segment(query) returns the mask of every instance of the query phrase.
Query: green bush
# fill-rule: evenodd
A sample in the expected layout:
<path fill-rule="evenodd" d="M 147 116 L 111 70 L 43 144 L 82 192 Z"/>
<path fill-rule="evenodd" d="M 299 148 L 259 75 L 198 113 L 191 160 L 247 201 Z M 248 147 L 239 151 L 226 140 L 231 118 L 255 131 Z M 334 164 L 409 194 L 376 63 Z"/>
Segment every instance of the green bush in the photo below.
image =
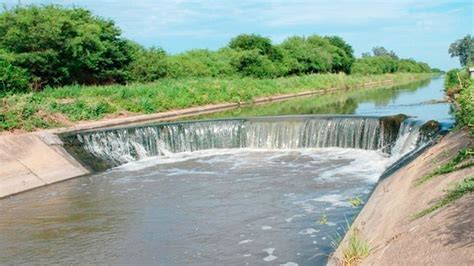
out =
<path fill-rule="evenodd" d="M 8 92 L 24 92 L 30 90 L 29 83 L 30 77 L 26 70 L 18 67 L 13 66 L 12 64 L 5 60 L 0 57 L 0 96 Z"/>
<path fill-rule="evenodd" d="M 174 78 L 197 77 L 209 77 L 228 76 L 237 75 L 236 70 L 232 67 L 231 62 L 232 58 L 238 53 L 231 49 L 224 48 L 216 52 L 202 49 L 188 51 L 177 55 L 171 56 L 167 58 L 168 66 L 168 71 L 167 76 Z"/>
<path fill-rule="evenodd" d="M 429 65 L 425 63 L 418 62 L 412 59 L 400 59 L 398 63 L 398 70 L 399 72 L 416 73 L 425 73 L 432 72 L 432 71 Z"/>
<path fill-rule="evenodd" d="M 398 71 L 398 64 L 397 60 L 391 57 L 387 56 L 374 56 L 372 57 L 364 57 L 356 60 L 352 68 L 351 73 L 358 74 L 367 75 L 372 74 L 376 74 L 393 73 Z"/>
<path fill-rule="evenodd" d="M 136 54 L 132 63 L 128 67 L 128 80 L 135 82 L 149 82 L 157 80 L 164 77 L 168 75 L 169 69 L 169 65 L 167 61 L 167 57 L 165 51 L 159 48 L 144 49 L 142 47 Z"/>
<path fill-rule="evenodd" d="M 90 11 L 80 8 L 66 8 L 55 5 L 33 6 L 18 6 L 12 9 L 4 10 L 0 15 L 0 48 L 11 54 L 11 63 L 15 66 L 28 70 L 32 77 L 34 87 L 39 89 L 47 85 L 55 86 L 74 83 L 85 84 L 99 84 L 125 81 L 125 67 L 131 62 L 131 48 L 128 41 L 120 38 L 120 29 L 111 21 L 93 15 Z"/>

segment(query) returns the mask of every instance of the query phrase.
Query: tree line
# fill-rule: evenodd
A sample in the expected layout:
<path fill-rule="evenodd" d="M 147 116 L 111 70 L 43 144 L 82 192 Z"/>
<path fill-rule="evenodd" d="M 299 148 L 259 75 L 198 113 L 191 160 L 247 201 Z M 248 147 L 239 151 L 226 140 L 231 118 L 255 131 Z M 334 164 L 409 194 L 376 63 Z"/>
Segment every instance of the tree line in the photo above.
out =
<path fill-rule="evenodd" d="M 306 37 L 298 36 L 289 37 L 280 44 L 273 44 L 269 38 L 254 34 L 241 34 L 232 39 L 227 46 L 215 51 L 203 49 L 192 50 L 171 56 L 160 48 L 146 48 L 121 36 L 121 31 L 113 21 L 96 16 L 88 10 L 81 8 L 67 8 L 56 5 L 35 6 L 31 5 L 5 9 L 0 14 L 0 93 L 40 90 L 47 86 L 55 87 L 71 84 L 93 85 L 136 82 L 151 82 L 162 78 L 213 77 L 227 77 L 240 76 L 256 78 L 267 78 L 318 73 L 377 74 L 400 72 L 410 72 L 419 73 L 432 71 L 427 64 L 410 59 L 399 59 L 396 54 L 381 47 L 375 47 L 372 54 L 366 54 L 361 58 L 356 59 L 352 47 L 340 37 L 311 35 Z"/>

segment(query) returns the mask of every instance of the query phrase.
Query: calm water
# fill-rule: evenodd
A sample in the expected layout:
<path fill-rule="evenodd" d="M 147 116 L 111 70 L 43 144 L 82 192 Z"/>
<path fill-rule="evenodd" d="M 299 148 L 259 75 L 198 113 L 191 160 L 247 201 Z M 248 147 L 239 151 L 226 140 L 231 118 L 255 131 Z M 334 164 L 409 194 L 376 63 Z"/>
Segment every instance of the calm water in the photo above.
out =
<path fill-rule="evenodd" d="M 418 82 L 407 85 L 395 87 L 390 89 L 381 89 L 355 90 L 344 92 L 340 92 L 291 100 L 264 105 L 243 108 L 202 116 L 199 118 L 215 118 L 278 115 L 303 114 L 343 114 L 366 115 L 375 115 L 380 116 L 389 115 L 404 114 L 416 117 L 421 120 L 436 120 L 440 122 L 453 123 L 452 106 L 445 101 L 444 92 L 444 78 L 435 78 L 435 79 Z"/>
<path fill-rule="evenodd" d="M 336 241 L 346 226 L 360 210 L 361 206 L 351 206 L 350 199 L 358 198 L 365 201 L 383 171 L 392 159 L 376 151 L 333 148 L 290 150 L 212 150 L 153 158 L 127 164 L 100 174 L 75 179 L 0 200 L 0 264 L 96 264 L 221 265 L 323 265 L 332 249 L 331 242 Z M 433 119 L 448 122 L 452 121 L 449 104 L 435 102 L 443 99 L 441 78 L 430 82 L 388 90 L 371 90 L 305 98 L 217 114 L 213 117 L 321 113 L 382 115 L 404 113 L 425 120 Z"/>

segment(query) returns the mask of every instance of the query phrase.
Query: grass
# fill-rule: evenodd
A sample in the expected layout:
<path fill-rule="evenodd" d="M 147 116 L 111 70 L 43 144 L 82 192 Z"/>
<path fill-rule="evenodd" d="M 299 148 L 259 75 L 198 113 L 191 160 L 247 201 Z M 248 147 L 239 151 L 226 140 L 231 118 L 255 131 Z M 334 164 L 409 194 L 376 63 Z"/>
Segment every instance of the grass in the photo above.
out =
<path fill-rule="evenodd" d="M 327 225 L 328 223 L 328 218 L 326 214 L 323 214 L 320 218 L 318 222 L 319 224 L 323 225 Z"/>
<path fill-rule="evenodd" d="M 340 247 L 342 257 L 338 259 L 340 264 L 346 266 L 356 265 L 369 255 L 373 251 L 369 243 L 362 235 L 358 228 L 354 226 L 351 229 L 350 223 L 346 218 L 346 225 L 343 236 L 336 231 L 336 238 L 331 238 L 331 244 L 335 251 Z M 347 242 L 342 244 L 344 245 L 339 247 L 345 235 L 347 238 Z"/>
<path fill-rule="evenodd" d="M 360 232 L 357 228 L 354 228 L 349 231 L 348 240 L 346 245 L 342 247 L 341 251 L 342 255 L 341 261 L 342 265 L 356 265 L 360 262 L 370 254 L 371 250 L 369 243 L 364 239 Z"/>
<path fill-rule="evenodd" d="M 435 177 L 444 174 L 452 172 L 473 166 L 474 166 L 474 162 L 470 161 L 464 164 L 460 164 L 464 161 L 471 159 L 474 152 L 474 148 L 467 148 L 459 151 L 457 155 L 452 159 L 446 163 L 440 166 L 433 171 L 423 176 L 415 181 L 415 187 L 425 183 Z"/>
<path fill-rule="evenodd" d="M 348 200 L 352 207 L 355 208 L 359 206 L 364 203 L 361 197 L 357 196 L 355 197 L 349 197 L 349 199 Z"/>
<path fill-rule="evenodd" d="M 31 131 L 36 129 L 56 127 L 63 125 L 67 122 L 72 122 L 102 119 L 106 116 L 116 116 L 123 113 L 146 114 L 209 104 L 228 102 L 250 102 L 256 97 L 329 88 L 346 88 L 355 87 L 368 82 L 376 82 L 390 79 L 399 84 L 429 78 L 433 74 L 420 74 L 398 73 L 390 74 L 366 76 L 338 74 L 322 74 L 271 79 L 236 78 L 205 78 L 163 79 L 157 82 L 143 84 L 143 83 L 124 85 L 96 86 L 69 86 L 58 88 L 48 88 L 41 92 L 33 93 L 6 95 L 0 99 L 0 131 L 15 130 Z"/>
<path fill-rule="evenodd" d="M 448 190 L 446 194 L 437 202 L 428 208 L 424 210 L 419 212 L 412 216 L 412 220 L 418 219 L 439 209 L 451 203 L 452 203 L 461 198 L 466 194 L 474 192 L 474 176 L 471 176 L 459 182 L 457 182 L 453 188 Z"/>

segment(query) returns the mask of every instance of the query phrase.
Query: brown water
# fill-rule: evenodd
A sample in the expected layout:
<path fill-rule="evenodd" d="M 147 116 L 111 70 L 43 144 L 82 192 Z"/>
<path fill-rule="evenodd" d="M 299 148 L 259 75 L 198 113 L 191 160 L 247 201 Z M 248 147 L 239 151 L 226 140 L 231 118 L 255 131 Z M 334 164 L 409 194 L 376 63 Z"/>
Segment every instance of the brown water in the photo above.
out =
<path fill-rule="evenodd" d="M 335 239 L 360 208 L 351 206 L 348 199 L 358 197 L 365 199 L 389 160 L 375 151 L 328 148 L 281 151 L 255 150 L 232 150 L 210 151 L 176 155 L 158 160 L 153 159 L 132 163 L 104 173 L 68 181 L 22 194 L 0 201 L 0 264 L 94 264 L 99 263 L 116 264 L 203 265 L 280 264 L 292 262 L 302 265 L 323 264 L 331 250 L 331 239 Z M 327 222 L 318 222 L 327 216 Z"/>

